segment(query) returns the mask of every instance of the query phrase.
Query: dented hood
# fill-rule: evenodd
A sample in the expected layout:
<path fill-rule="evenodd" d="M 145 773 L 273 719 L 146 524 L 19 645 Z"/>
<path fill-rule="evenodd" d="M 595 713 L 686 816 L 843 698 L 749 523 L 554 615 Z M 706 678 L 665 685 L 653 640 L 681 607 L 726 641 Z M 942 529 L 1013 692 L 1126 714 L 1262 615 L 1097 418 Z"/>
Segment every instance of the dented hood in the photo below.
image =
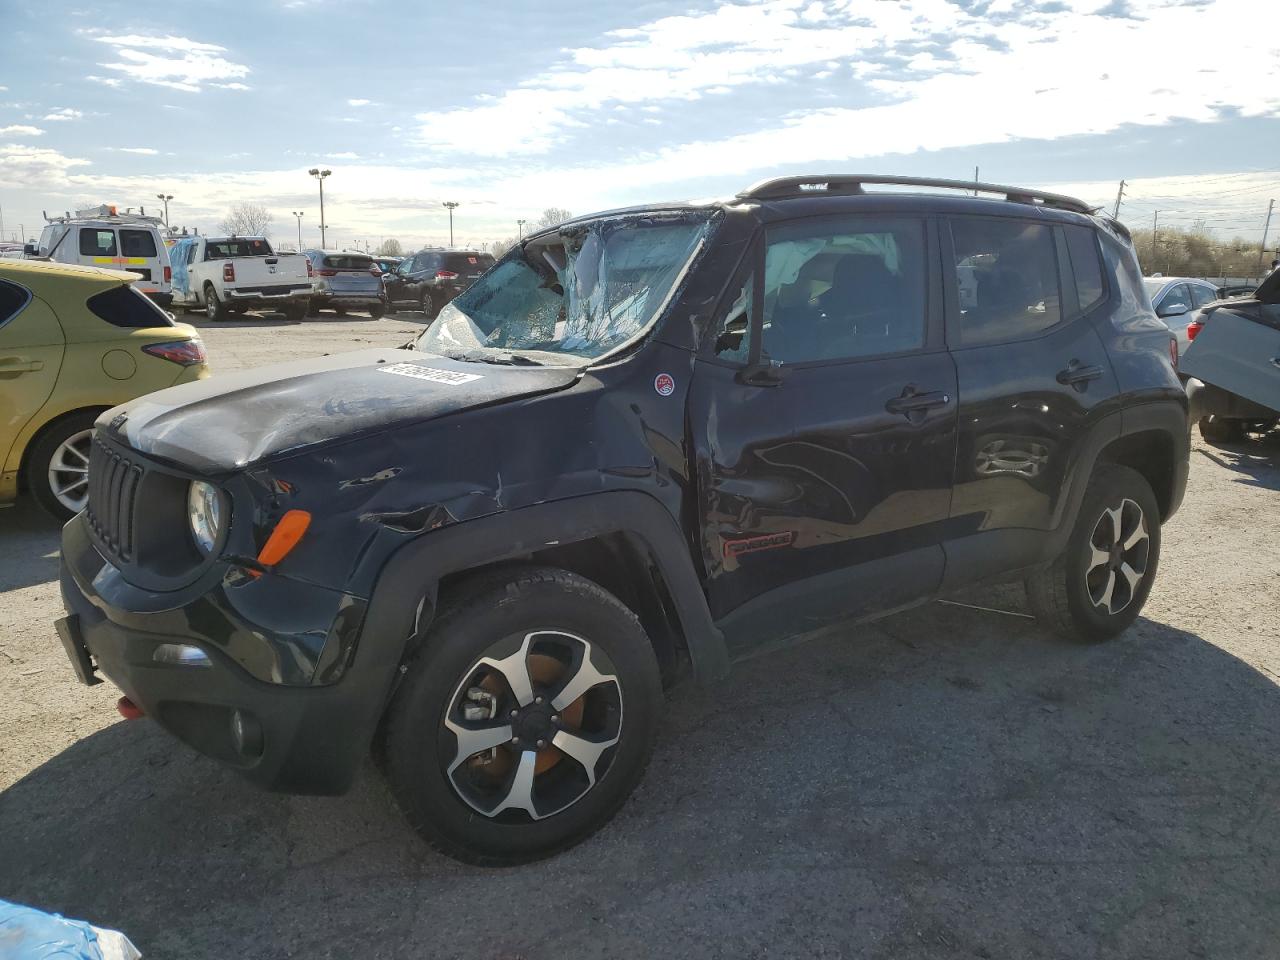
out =
<path fill-rule="evenodd" d="M 408 423 L 432 419 L 476 407 L 563 389 L 576 381 L 580 372 L 573 368 L 509 366 L 454 360 L 430 354 L 393 348 L 362 350 L 236 372 L 159 391 L 106 411 L 97 421 L 98 429 L 149 456 L 206 474 L 232 470 L 291 450 Z"/>

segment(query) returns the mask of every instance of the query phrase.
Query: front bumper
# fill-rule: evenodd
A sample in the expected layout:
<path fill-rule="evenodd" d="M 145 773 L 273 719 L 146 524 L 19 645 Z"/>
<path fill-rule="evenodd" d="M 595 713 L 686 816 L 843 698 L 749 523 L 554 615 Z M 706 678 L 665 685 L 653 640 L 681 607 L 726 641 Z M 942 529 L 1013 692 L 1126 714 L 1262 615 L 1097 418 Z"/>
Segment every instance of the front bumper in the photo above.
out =
<path fill-rule="evenodd" d="M 330 685 L 291 685 L 253 675 L 270 663 L 282 664 L 278 650 L 300 651 L 301 636 L 295 622 L 306 619 L 305 603 L 282 578 L 267 574 L 250 585 L 282 594 L 275 604 L 248 604 L 227 599 L 232 590 L 223 579 L 201 594 L 168 600 L 122 584 L 117 570 L 103 559 L 84 533 L 82 514 L 64 528 L 60 589 L 68 616 L 57 625 L 72 664 L 81 679 L 91 683 L 100 672 L 165 729 L 199 751 L 231 766 L 264 788 L 290 793 L 337 794 L 348 789 L 362 763 L 388 694 L 398 660 L 353 666 Z M 361 602 L 337 605 L 338 636 L 345 629 L 347 640 L 321 654 L 316 677 L 340 657 L 350 658 L 364 610 Z M 198 648 L 207 659 L 196 665 L 158 663 L 155 650 L 166 643 Z M 251 736 L 236 738 L 232 723 L 237 711 Z M 310 603 L 323 602 L 323 597 L 312 592 Z M 255 608 L 260 613 L 255 623 L 249 616 Z"/>

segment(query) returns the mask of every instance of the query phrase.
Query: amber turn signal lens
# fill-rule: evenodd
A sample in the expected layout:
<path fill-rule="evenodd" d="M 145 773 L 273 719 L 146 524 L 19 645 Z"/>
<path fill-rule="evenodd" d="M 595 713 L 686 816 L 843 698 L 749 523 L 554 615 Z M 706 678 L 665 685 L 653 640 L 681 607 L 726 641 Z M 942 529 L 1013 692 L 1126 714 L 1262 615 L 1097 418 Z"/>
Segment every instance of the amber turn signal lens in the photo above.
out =
<path fill-rule="evenodd" d="M 272 566 L 280 562 L 299 542 L 308 528 L 311 521 L 311 515 L 306 511 L 293 509 L 286 512 L 277 524 L 258 555 L 258 562 L 266 566 Z"/>

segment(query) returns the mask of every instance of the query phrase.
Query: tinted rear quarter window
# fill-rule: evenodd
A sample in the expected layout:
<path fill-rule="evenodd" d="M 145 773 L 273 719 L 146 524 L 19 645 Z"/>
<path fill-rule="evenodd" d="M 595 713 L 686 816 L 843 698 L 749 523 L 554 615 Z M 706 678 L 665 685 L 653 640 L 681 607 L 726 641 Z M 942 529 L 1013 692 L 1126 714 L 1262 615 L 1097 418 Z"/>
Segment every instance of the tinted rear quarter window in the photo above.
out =
<path fill-rule="evenodd" d="M 492 257 L 486 254 L 472 253 L 450 253 L 445 255 L 445 269 L 462 274 L 475 274 L 488 269 L 494 262 Z"/>
<path fill-rule="evenodd" d="M 253 239 L 240 238 L 207 243 L 205 259 L 212 260 L 246 257 L 269 256 L 273 253 L 265 239 Z"/>
<path fill-rule="evenodd" d="M 1050 227 L 1013 219 L 957 218 L 951 222 L 960 309 L 960 342 L 964 347 L 1027 338 L 1056 325 L 1061 319 L 1060 297 L 1056 252 Z"/>
<path fill-rule="evenodd" d="M 1095 232 L 1088 227 L 1069 225 L 1064 227 L 1070 261 L 1074 275 L 1079 305 L 1081 313 L 1090 311 L 1104 299 L 1105 293 L 1102 274 L 1100 254 Z"/>
<path fill-rule="evenodd" d="M 0 280 L 0 326 L 4 325 L 23 308 L 30 299 L 30 295 L 26 289 L 10 282 Z"/>
<path fill-rule="evenodd" d="M 80 228 L 79 247 L 81 255 L 92 256 L 116 256 L 116 237 L 113 229 Z"/>
<path fill-rule="evenodd" d="M 122 256 L 129 257 L 157 257 L 157 248 L 153 234 L 149 231 L 123 228 L 119 232 L 119 240 Z"/>
<path fill-rule="evenodd" d="M 142 294 L 129 285 L 119 285 L 88 298 L 87 305 L 91 312 L 113 326 L 125 328 L 165 327 L 174 325 L 167 314 Z"/>

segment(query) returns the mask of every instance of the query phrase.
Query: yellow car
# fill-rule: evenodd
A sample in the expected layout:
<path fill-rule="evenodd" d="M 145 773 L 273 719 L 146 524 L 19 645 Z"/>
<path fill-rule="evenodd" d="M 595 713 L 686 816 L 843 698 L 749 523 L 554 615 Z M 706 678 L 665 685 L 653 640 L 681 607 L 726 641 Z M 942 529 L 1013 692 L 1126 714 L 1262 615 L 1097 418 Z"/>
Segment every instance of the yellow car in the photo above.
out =
<path fill-rule="evenodd" d="M 104 410 L 150 392 L 209 376 L 204 346 L 194 327 L 178 322 L 131 286 L 138 276 L 127 272 L 56 263 L 0 259 L 0 507 L 26 491 L 50 513 L 64 520 L 83 509 L 87 498 L 89 456 L 94 420 Z"/>

